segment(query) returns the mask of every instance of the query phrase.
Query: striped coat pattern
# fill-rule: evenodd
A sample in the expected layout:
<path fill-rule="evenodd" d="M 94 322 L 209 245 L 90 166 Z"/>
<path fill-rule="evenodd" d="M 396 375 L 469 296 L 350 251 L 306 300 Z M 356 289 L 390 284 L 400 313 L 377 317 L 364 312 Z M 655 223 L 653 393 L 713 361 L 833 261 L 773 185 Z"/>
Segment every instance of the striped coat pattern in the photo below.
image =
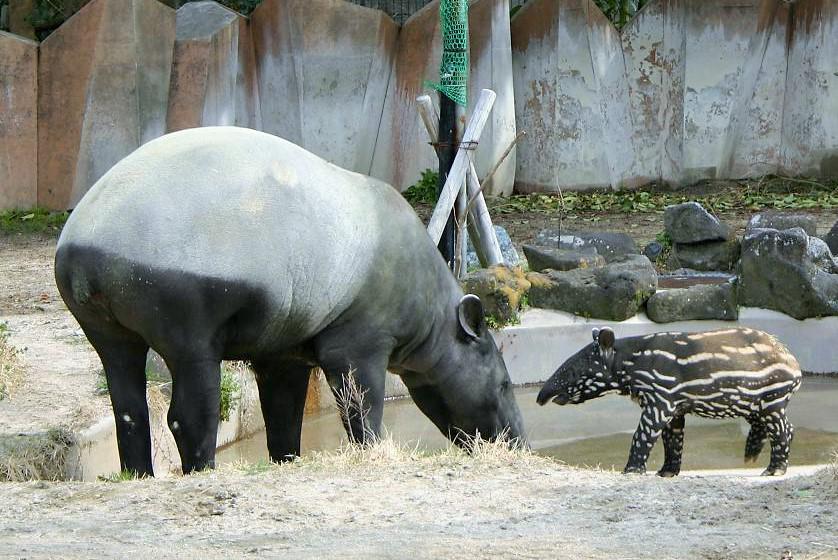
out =
<path fill-rule="evenodd" d="M 629 395 L 642 409 L 640 421 L 631 444 L 625 473 L 644 473 L 650 451 L 659 437 L 663 440 L 665 458 L 659 476 L 676 476 L 680 471 L 684 434 L 684 415 L 689 414 L 710 418 L 745 417 L 750 425 L 745 450 L 745 462 L 755 461 L 767 440 L 771 441 L 771 459 L 763 475 L 785 474 L 794 429 L 786 415 L 786 407 L 792 394 L 799 388 L 802 377 L 798 362 L 782 343 L 768 333 L 746 328 L 735 328 L 698 333 L 668 332 L 617 339 L 610 328 L 593 330 L 594 341 L 565 362 L 543 386 L 538 396 L 538 403 L 576 404 L 609 393 Z"/>

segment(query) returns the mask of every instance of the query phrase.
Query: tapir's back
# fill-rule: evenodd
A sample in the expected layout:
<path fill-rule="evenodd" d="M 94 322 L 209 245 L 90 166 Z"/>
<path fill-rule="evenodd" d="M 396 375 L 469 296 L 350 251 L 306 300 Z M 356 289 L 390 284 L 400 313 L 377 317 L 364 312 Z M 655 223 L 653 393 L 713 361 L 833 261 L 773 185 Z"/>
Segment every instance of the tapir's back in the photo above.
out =
<path fill-rule="evenodd" d="M 776 338 L 765 332 L 747 328 L 733 328 L 704 332 L 689 333 L 683 332 L 664 332 L 641 337 L 632 337 L 624 340 L 634 368 L 644 371 L 655 372 L 661 376 L 661 381 L 701 384 L 700 380 L 713 379 L 722 384 L 747 384 L 749 379 L 772 380 L 786 380 L 800 376 L 800 368 L 795 358 Z"/>
<path fill-rule="evenodd" d="M 137 270 L 149 270 L 159 277 L 172 271 L 180 277 L 207 279 L 215 286 L 248 286 L 266 295 L 267 313 L 277 321 L 299 317 L 306 331 L 315 331 L 338 315 L 355 300 L 385 252 L 395 259 L 439 258 L 414 212 L 393 188 L 377 180 L 338 168 L 288 141 L 257 131 L 231 127 L 210 127 L 176 132 L 152 141 L 122 160 L 95 184 L 72 213 L 59 239 L 56 264 L 67 284 L 88 273 L 74 269 L 81 260 L 67 257 L 71 253 L 100 254 L 98 268 L 108 268 L 105 262 L 120 263 L 119 290 L 141 285 Z M 385 245 L 402 251 L 381 249 Z"/>

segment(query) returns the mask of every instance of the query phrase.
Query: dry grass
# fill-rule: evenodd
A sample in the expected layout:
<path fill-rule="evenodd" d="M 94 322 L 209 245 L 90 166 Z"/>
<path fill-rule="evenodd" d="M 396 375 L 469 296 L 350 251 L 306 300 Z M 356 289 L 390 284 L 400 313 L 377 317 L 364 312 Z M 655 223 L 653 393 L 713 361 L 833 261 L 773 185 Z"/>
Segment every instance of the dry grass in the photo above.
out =
<path fill-rule="evenodd" d="M 23 382 L 24 376 L 23 366 L 19 358 L 20 350 L 9 344 L 4 325 L 0 325 L 0 400 L 11 397 Z"/>
<path fill-rule="evenodd" d="M 57 480 L 65 479 L 68 454 L 74 443 L 72 435 L 69 431 L 61 429 L 54 429 L 45 433 L 17 435 L 0 439 L 0 481 Z"/>

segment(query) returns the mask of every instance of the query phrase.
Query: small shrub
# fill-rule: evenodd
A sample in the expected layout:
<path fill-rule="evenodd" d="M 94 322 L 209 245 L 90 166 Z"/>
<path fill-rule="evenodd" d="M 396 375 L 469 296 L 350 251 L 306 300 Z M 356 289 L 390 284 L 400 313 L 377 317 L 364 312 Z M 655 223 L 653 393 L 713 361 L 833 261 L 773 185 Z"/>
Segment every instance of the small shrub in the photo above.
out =
<path fill-rule="evenodd" d="M 220 404 L 219 412 L 221 421 L 229 421 L 232 413 L 241 397 L 241 386 L 236 375 L 235 370 L 242 366 L 238 366 L 234 365 L 231 369 L 227 367 L 222 368 L 221 377 Z"/>
<path fill-rule="evenodd" d="M 438 172 L 431 169 L 427 169 L 421 173 L 421 179 L 402 193 L 404 197 L 409 203 L 414 204 L 420 203 L 427 204 L 434 204 L 437 199 L 437 194 Z"/>

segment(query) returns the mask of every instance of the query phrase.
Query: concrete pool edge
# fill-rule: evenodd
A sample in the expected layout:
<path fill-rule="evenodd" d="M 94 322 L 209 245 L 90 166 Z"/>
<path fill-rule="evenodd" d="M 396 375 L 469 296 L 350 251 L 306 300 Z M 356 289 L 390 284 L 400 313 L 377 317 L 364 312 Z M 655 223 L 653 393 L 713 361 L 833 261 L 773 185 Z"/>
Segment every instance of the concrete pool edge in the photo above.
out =
<path fill-rule="evenodd" d="M 742 307 L 737 321 L 702 320 L 667 323 L 654 323 L 643 312 L 621 322 L 585 318 L 564 312 L 539 309 L 531 309 L 521 314 L 521 324 L 507 327 L 494 333 L 496 341 L 503 354 L 512 381 L 516 386 L 543 382 L 567 359 L 591 341 L 591 328 L 608 326 L 614 329 L 618 337 L 643 335 L 666 331 L 680 331 L 697 332 L 724 328 L 747 327 L 762 330 L 778 337 L 798 359 L 804 371 L 814 373 L 838 373 L 838 346 L 833 342 L 838 330 L 838 317 L 798 320 L 779 312 L 764 309 Z"/>

